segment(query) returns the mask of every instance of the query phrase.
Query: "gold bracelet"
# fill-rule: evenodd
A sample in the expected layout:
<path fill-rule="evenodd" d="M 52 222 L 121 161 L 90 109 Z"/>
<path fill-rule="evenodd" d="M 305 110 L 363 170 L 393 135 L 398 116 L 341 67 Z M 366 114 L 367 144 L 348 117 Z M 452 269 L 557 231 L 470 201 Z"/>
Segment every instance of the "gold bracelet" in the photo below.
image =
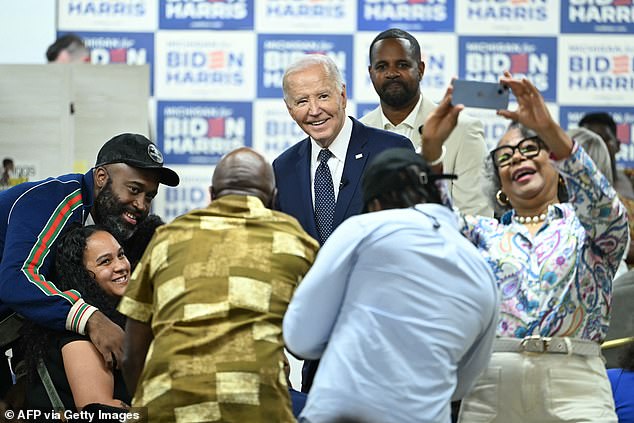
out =
<path fill-rule="evenodd" d="M 622 338 L 606 341 L 605 340 L 601 346 L 602 349 L 609 349 L 621 347 L 629 344 L 634 342 L 634 337 L 625 337 L 627 338 Z"/>

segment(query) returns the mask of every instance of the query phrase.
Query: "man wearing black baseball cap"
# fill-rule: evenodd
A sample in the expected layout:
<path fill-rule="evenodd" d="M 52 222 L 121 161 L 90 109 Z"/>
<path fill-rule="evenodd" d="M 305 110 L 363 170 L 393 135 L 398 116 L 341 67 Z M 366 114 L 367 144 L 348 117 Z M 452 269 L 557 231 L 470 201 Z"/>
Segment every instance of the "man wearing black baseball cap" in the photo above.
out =
<path fill-rule="evenodd" d="M 179 182 L 179 177 L 174 171 L 163 166 L 163 157 L 156 145 L 142 135 L 125 133 L 117 136 L 108 141 L 99 151 L 94 171 L 95 191 L 96 195 L 93 208 L 90 213 L 96 223 L 106 226 L 120 242 L 124 242 L 132 236 L 138 224 L 142 222 L 148 215 L 150 203 L 156 194 L 159 183 L 175 187 Z"/>
<path fill-rule="evenodd" d="M 67 330 L 88 335 L 107 363 L 121 362 L 123 334 L 122 330 L 94 307 L 84 302 L 75 291 L 60 292 L 51 280 L 58 237 L 70 223 L 96 223 L 105 226 L 122 242 L 131 237 L 140 222 L 147 217 L 151 203 L 157 193 L 159 182 L 172 187 L 178 185 L 180 177 L 173 171 L 163 166 L 163 157 L 156 145 L 141 134 L 119 134 L 107 142 L 98 153 L 96 165 L 85 174 L 68 174 L 39 181 L 23 183 L 0 193 L 0 320 L 16 312 L 39 325 L 58 330 Z M 0 343 L 5 351 L 15 339 L 0 325 Z M 3 397 L 8 386 L 0 380 Z M 0 359 L 0 366 L 7 362 Z M 12 317 L 6 322 L 14 322 Z"/>
<path fill-rule="evenodd" d="M 117 163 L 124 163 L 140 169 L 155 169 L 159 176 L 159 182 L 169 186 L 177 186 L 179 182 L 179 177 L 174 171 L 163 166 L 163 157 L 157 146 L 144 136 L 139 134 L 124 133 L 116 136 L 104 144 L 98 154 L 95 167 L 103 166 L 108 164 Z"/>
<path fill-rule="evenodd" d="M 458 221 L 451 209 L 443 204 L 435 181 L 450 175 L 436 175 L 419 155 L 407 149 L 390 149 L 379 154 L 365 170 L 362 181 L 364 205 L 371 213 L 351 217 L 338 226 L 319 251 L 315 262 L 294 294 L 283 320 L 283 335 L 287 348 L 296 356 L 307 359 L 321 359 L 306 405 L 299 418 L 316 423 L 333 421 L 343 416 L 369 422 L 401 421 L 450 422 L 450 401 L 466 394 L 488 363 L 497 321 L 497 287 L 490 269 L 475 247 L 458 232 Z M 332 380 L 351 380 L 362 389 L 353 390 Z"/>

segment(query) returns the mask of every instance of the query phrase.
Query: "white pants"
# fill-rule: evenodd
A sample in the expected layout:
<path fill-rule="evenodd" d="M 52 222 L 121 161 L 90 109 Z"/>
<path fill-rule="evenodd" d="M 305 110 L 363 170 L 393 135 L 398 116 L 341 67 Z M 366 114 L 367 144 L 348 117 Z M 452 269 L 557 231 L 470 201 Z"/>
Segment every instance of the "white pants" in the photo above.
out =
<path fill-rule="evenodd" d="M 600 357 L 585 357 L 576 355 L 494 352 L 489 367 L 480 377 L 472 391 L 462 402 L 459 423 L 554 423 L 559 422 L 618 423 L 610 385 L 604 364 Z"/>

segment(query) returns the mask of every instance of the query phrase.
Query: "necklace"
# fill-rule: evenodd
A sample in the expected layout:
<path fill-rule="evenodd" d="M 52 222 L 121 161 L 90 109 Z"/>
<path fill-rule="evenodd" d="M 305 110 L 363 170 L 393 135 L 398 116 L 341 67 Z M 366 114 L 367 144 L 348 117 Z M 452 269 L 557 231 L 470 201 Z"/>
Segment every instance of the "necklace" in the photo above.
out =
<path fill-rule="evenodd" d="M 513 219 L 517 222 L 523 224 L 539 223 L 545 220 L 547 216 L 545 213 L 543 213 L 537 216 L 526 216 L 528 217 L 520 216 L 513 216 Z"/>

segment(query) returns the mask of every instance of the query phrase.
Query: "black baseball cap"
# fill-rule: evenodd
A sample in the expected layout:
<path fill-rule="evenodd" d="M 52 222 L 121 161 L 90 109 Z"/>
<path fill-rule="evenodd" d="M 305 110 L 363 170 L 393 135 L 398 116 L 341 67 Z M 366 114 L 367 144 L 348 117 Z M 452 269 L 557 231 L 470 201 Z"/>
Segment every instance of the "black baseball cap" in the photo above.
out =
<path fill-rule="evenodd" d="M 114 163 L 124 163 L 130 166 L 143 169 L 156 169 L 159 174 L 159 182 L 166 185 L 174 187 L 178 185 L 180 181 L 178 175 L 172 170 L 163 166 L 163 157 L 157 146 L 143 135 L 128 133 L 124 133 L 114 137 L 105 143 L 100 150 L 97 156 L 96 167 Z"/>
<path fill-rule="evenodd" d="M 398 173 L 401 170 L 413 165 L 420 169 L 419 177 L 416 183 L 425 186 L 429 186 L 431 191 L 437 192 L 434 182 L 439 179 L 456 179 L 456 176 L 452 174 L 438 174 L 432 171 L 431 167 L 420 155 L 409 149 L 403 148 L 392 148 L 382 152 L 372 161 L 363 173 L 362 182 L 363 200 L 364 208 L 373 199 L 392 191 L 404 189 L 409 182 L 403 180 Z"/>

